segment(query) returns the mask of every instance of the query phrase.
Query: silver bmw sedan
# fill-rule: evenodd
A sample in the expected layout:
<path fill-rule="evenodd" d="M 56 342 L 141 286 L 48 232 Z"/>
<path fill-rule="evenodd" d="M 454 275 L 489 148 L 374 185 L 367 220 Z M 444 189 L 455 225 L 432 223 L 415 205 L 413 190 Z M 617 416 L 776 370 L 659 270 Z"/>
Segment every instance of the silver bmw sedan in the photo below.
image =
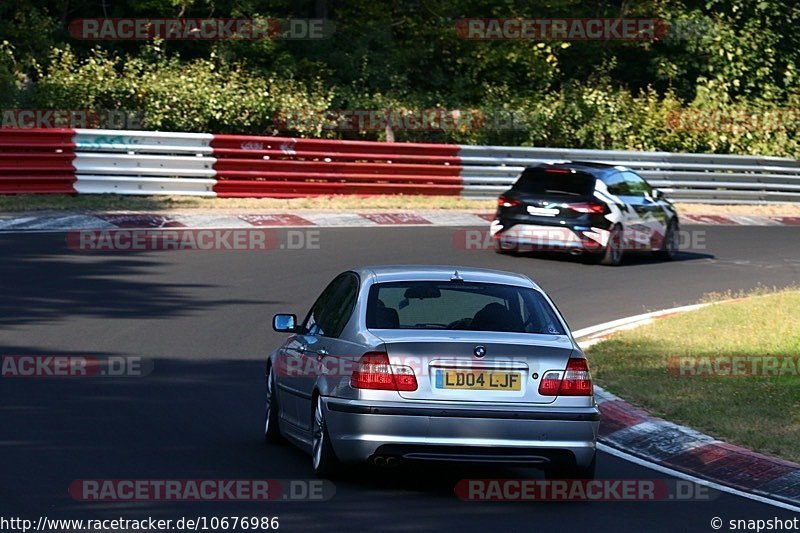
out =
<path fill-rule="evenodd" d="M 516 464 L 542 468 L 548 477 L 592 479 L 595 471 L 596 439 L 600 417 L 586 360 L 562 316 L 547 295 L 529 277 L 508 272 L 460 267 L 418 266 L 383 266 L 352 269 L 337 276 L 323 291 L 301 323 L 294 314 L 277 314 L 273 320 L 274 330 L 290 334 L 281 347 L 270 354 L 266 367 L 266 402 L 264 435 L 268 444 L 288 440 L 311 453 L 314 472 L 320 476 L 332 476 L 347 464 L 367 462 L 380 466 L 395 466 L 408 461 L 451 461 Z"/>

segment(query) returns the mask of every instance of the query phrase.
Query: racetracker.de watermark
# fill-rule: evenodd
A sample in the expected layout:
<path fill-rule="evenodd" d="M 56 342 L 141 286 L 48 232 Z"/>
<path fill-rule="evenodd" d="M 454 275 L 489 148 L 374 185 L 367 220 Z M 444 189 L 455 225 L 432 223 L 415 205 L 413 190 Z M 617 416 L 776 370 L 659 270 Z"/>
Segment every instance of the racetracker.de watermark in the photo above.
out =
<path fill-rule="evenodd" d="M 249 228 L 231 229 L 190 229 L 132 229 L 86 230 L 72 231 L 67 234 L 66 241 L 69 248 L 83 252 L 106 251 L 181 251 L 185 250 L 200 251 L 259 251 L 282 250 L 320 250 L 320 231 L 315 229 L 278 230 L 266 228 L 262 229 Z"/>
<path fill-rule="evenodd" d="M 167 40 L 274 40 L 278 39 L 293 40 L 314 40 L 331 38 L 335 30 L 333 22 L 326 19 L 231 18 L 90 18 L 72 20 L 69 25 L 69 33 L 73 38 L 83 40 L 151 40 L 157 38 Z"/>
<path fill-rule="evenodd" d="M 548 40 L 559 41 L 584 40 L 620 40 L 651 41 L 664 38 L 668 33 L 668 24 L 663 19 L 653 18 L 555 18 L 551 19 L 537 18 L 464 18 L 455 23 L 456 34 L 462 39 L 475 40 L 531 40 L 544 41 Z"/>
<path fill-rule="evenodd" d="M 724 110 L 706 109 L 683 109 L 670 111 L 666 118 L 666 126 L 674 131 L 695 132 L 722 132 L 733 133 L 787 131 L 800 131 L 800 109 L 794 108 L 777 108 L 765 110 L 728 109 Z"/>
<path fill-rule="evenodd" d="M 362 368 L 360 357 L 354 357 L 349 354 L 341 354 L 341 356 L 319 358 L 315 356 L 291 357 L 281 357 L 276 361 L 275 370 L 277 375 L 289 377 L 351 377 L 353 372 Z M 429 357 L 409 355 L 391 356 L 390 364 L 394 367 L 410 369 L 416 377 L 424 375 L 431 366 L 432 359 Z M 463 360 L 448 361 L 447 371 L 468 371 L 486 369 L 485 363 L 481 361 Z M 505 357 L 501 366 L 495 369 L 502 373 L 519 369 L 520 365 L 526 365 L 528 361 L 525 357 Z M 550 334 L 559 335 L 559 331 L 554 331 Z M 534 373 L 534 379 L 538 379 L 538 374 Z M 291 350 L 291 345 L 286 348 Z"/>
<path fill-rule="evenodd" d="M 383 131 L 389 128 L 396 131 L 464 131 L 491 130 L 523 130 L 526 126 L 525 117 L 519 112 L 508 110 L 452 109 L 435 109 L 353 109 L 319 110 L 312 109 L 280 110 L 273 115 L 274 127 L 280 131 L 315 130 L 340 131 Z"/>
<path fill-rule="evenodd" d="M 5 378 L 123 378 L 148 376 L 152 371 L 154 365 L 152 360 L 136 356 L 103 356 L 57 355 L 9 355 L 0 357 L 0 375 Z"/>
<path fill-rule="evenodd" d="M 488 229 L 458 229 L 453 233 L 452 242 L 454 248 L 460 250 L 492 250 L 499 244 L 507 247 L 512 246 L 521 251 L 567 251 L 578 248 L 588 252 L 599 252 L 603 250 L 608 238 L 596 228 L 588 228 L 574 231 L 567 228 L 552 227 L 554 228 L 513 228 L 493 235 Z M 630 251 L 649 251 L 661 249 L 663 241 L 663 235 L 656 236 L 645 230 L 631 229 L 626 235 L 625 250 Z M 684 251 L 701 251 L 707 249 L 706 230 L 678 230 L 678 248 Z"/>
<path fill-rule="evenodd" d="M 551 480 L 537 479 L 465 479 L 458 481 L 453 490 L 459 499 L 466 501 L 589 501 L 606 502 L 629 501 L 709 501 L 719 497 L 719 491 L 686 480 L 666 479 L 560 479 Z"/>
<path fill-rule="evenodd" d="M 78 109 L 4 109 L 1 112 L 1 120 L 0 127 L 7 129 L 50 128 L 92 128 L 138 130 L 142 129 L 143 113 L 116 109 L 98 110 Z"/>
<path fill-rule="evenodd" d="M 667 369 L 671 375 L 681 377 L 745 377 L 754 376 L 765 377 L 796 376 L 800 375 L 800 356 L 765 356 L 731 355 L 729 356 L 670 356 L 667 361 Z"/>
<path fill-rule="evenodd" d="M 120 502 L 145 501 L 328 501 L 335 495 L 335 486 L 330 481 L 317 479 L 80 479 L 72 482 L 68 488 L 69 495 L 76 501 L 111 501 Z"/>

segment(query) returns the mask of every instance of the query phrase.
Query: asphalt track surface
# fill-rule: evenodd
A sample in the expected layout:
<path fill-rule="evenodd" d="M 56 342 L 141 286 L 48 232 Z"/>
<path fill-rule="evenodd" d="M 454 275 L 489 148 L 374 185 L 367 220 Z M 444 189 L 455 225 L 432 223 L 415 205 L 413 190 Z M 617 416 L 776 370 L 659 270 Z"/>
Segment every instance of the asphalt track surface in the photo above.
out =
<path fill-rule="evenodd" d="M 278 516 L 285 531 L 417 530 L 462 531 L 712 531 L 709 520 L 792 518 L 794 513 L 725 493 L 712 501 L 606 502 L 463 502 L 452 491 L 457 480 L 473 477 L 538 477 L 536 470 L 441 467 L 358 471 L 336 482 L 336 496 L 327 502 L 182 502 L 90 503 L 71 500 L 66 488 L 75 479 L 311 478 L 310 459 L 292 446 L 266 447 L 261 438 L 264 355 L 281 341 L 270 325 L 273 312 L 305 313 L 317 294 L 334 275 L 354 265 L 419 263 L 467 265 L 517 271 L 530 275 L 553 297 L 573 329 L 657 309 L 692 303 L 707 292 L 794 285 L 800 280 L 800 231 L 794 227 L 685 227 L 705 234 L 705 248 L 682 254 L 676 262 L 664 263 L 641 256 L 618 268 L 590 265 L 568 258 L 499 256 L 491 251 L 464 250 L 454 243 L 454 227 L 319 228 L 319 249 L 260 252 L 75 252 L 66 247 L 63 234 L 0 234 L 0 354 L 57 354 L 142 356 L 154 360 L 154 370 L 148 377 L 121 379 L 0 379 L 0 516 L 84 518 L 214 516 Z M 618 479 L 660 479 L 666 476 L 601 452 L 598 461 L 598 477 Z"/>

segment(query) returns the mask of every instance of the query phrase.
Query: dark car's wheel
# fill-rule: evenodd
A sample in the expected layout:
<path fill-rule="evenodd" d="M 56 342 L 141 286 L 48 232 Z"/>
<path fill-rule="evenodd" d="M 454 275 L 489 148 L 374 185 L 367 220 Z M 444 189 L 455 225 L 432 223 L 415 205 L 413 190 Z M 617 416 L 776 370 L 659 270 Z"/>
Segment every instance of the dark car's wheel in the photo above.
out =
<path fill-rule="evenodd" d="M 572 467 L 559 466 L 546 469 L 544 473 L 546 479 L 577 479 L 590 480 L 595 479 L 596 471 L 596 454 L 589 465 L 585 467 L 571 466 Z"/>
<path fill-rule="evenodd" d="M 507 239 L 504 239 L 502 235 L 501 235 L 494 239 L 494 247 L 496 252 L 502 254 L 513 254 L 517 252 L 519 248 L 518 243 L 513 242 Z"/>
<path fill-rule="evenodd" d="M 673 217 L 669 222 L 666 230 L 661 250 L 654 252 L 654 255 L 660 259 L 665 260 L 673 260 L 679 251 L 679 244 L 680 238 L 678 221 Z"/>
<path fill-rule="evenodd" d="M 264 422 L 264 438 L 266 442 L 271 444 L 278 443 L 283 441 L 279 426 L 278 415 L 279 415 L 274 373 L 271 365 L 267 371 L 266 382 L 266 394 Z"/>
<path fill-rule="evenodd" d="M 319 477 L 330 477 L 336 474 L 339 469 L 339 462 L 333 450 L 328 432 L 324 414 L 322 399 L 318 396 L 316 399 L 312 424 L 312 466 L 315 475 Z"/>
<path fill-rule="evenodd" d="M 601 264 L 606 265 L 617 266 L 621 264 L 624 256 L 623 235 L 623 229 L 621 225 L 617 224 L 611 228 L 607 245 L 605 251 L 602 256 Z"/>

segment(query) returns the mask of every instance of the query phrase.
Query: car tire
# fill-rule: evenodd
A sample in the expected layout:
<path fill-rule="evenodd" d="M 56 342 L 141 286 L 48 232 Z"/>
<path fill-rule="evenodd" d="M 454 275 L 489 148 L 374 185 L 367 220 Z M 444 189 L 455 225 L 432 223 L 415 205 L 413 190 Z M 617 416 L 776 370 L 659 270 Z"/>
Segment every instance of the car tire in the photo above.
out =
<path fill-rule="evenodd" d="M 572 479 L 593 480 L 596 476 L 596 453 L 591 462 L 588 466 L 584 467 L 573 466 L 569 467 L 559 466 L 550 468 L 545 470 L 545 478 L 549 480 L 562 479 Z"/>
<path fill-rule="evenodd" d="M 279 413 L 277 395 L 275 384 L 275 378 L 271 364 L 267 371 L 266 381 L 266 396 L 264 421 L 264 439 L 267 444 L 276 444 L 284 441 L 280 432 L 279 421 Z"/>
<path fill-rule="evenodd" d="M 317 396 L 315 403 L 312 421 L 312 466 L 314 473 L 317 477 L 334 477 L 339 471 L 340 464 L 333 450 L 324 415 L 324 408 L 321 396 Z"/>
<path fill-rule="evenodd" d="M 510 242 L 504 242 L 504 241 L 501 235 L 499 238 L 494 239 L 494 248 L 497 253 L 502 254 L 512 255 L 518 252 L 520 246 L 516 243 Z"/>
<path fill-rule="evenodd" d="M 621 264 L 624 256 L 623 237 L 624 233 L 621 225 L 617 224 L 611 228 L 606 248 L 601 259 L 601 264 L 611 266 L 617 266 Z"/>
<path fill-rule="evenodd" d="M 679 250 L 679 241 L 680 237 L 679 232 L 679 225 L 676 218 L 672 218 L 668 223 L 661 250 L 654 252 L 654 255 L 658 258 L 666 261 L 673 260 L 676 256 Z"/>

